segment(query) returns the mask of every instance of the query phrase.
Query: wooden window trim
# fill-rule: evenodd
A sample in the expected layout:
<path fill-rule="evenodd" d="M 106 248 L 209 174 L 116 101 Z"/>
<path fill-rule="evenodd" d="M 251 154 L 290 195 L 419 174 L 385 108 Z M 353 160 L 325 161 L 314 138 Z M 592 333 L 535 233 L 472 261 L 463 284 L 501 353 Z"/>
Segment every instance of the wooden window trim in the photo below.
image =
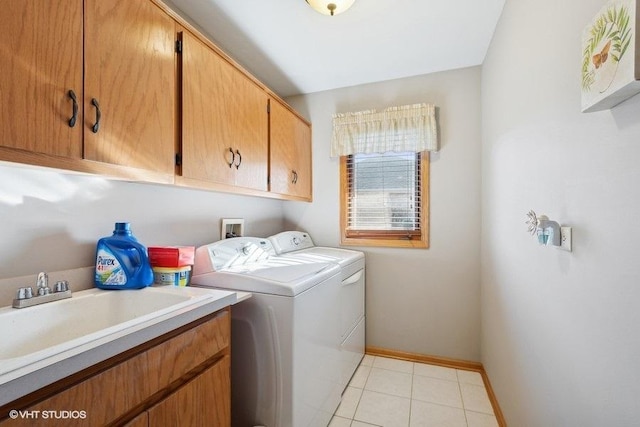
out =
<path fill-rule="evenodd" d="M 424 249 L 429 248 L 429 169 L 430 165 L 429 158 L 429 153 L 425 151 L 420 153 L 421 168 L 420 175 L 421 182 L 422 200 L 420 224 L 421 234 L 417 237 L 414 232 L 390 232 L 372 233 L 368 232 L 359 237 L 355 237 L 347 236 L 346 232 L 347 220 L 347 212 L 349 193 L 349 187 L 347 173 L 347 156 L 340 156 L 340 215 L 341 245 L 350 246 L 370 246 L 404 248 L 420 248 Z M 357 235 L 357 232 L 351 232 L 350 235 Z M 408 234 L 414 234 L 408 239 Z"/>

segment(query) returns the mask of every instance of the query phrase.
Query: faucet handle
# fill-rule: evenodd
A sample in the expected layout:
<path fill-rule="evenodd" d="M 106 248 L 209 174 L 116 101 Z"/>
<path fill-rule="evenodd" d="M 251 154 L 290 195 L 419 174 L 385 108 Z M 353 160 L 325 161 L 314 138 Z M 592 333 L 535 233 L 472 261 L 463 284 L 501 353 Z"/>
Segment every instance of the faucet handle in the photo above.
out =
<path fill-rule="evenodd" d="M 53 292 L 55 293 L 58 292 L 65 292 L 69 290 L 69 285 L 67 280 L 61 280 L 63 281 L 58 281 L 55 283 Z"/>
<path fill-rule="evenodd" d="M 24 288 L 19 288 L 16 295 L 16 299 L 18 300 L 29 299 L 33 297 L 33 291 L 31 287 L 22 287 Z"/>

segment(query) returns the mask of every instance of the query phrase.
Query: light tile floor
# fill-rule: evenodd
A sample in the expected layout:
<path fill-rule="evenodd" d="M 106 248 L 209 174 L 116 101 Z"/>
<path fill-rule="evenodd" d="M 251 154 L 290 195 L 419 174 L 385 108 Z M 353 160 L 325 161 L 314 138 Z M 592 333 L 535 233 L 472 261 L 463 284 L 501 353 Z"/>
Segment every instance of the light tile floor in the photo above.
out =
<path fill-rule="evenodd" d="M 499 427 L 480 373 L 369 355 L 365 356 L 342 397 L 342 401 L 328 427 L 364 427 L 371 426 L 394 427 Z"/>

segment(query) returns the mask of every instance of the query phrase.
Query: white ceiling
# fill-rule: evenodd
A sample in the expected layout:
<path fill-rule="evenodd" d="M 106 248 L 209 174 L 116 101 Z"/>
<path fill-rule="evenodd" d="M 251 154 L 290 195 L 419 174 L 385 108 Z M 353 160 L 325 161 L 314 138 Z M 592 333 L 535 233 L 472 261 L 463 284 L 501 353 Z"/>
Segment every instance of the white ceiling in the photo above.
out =
<path fill-rule="evenodd" d="M 342 14 L 331 17 L 320 14 L 309 7 L 304 0 L 169 0 L 212 38 L 216 44 L 273 90 L 283 97 L 478 65 L 482 64 L 505 0 L 356 0 L 352 8 Z"/>

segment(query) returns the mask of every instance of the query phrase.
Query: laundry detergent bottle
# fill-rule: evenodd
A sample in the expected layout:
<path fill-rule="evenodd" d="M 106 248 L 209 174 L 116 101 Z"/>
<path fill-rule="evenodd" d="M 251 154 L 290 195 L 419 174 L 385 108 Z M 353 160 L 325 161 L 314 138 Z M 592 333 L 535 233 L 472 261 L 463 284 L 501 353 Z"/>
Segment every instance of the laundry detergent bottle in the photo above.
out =
<path fill-rule="evenodd" d="M 125 222 L 115 223 L 115 229 L 112 236 L 104 237 L 97 242 L 95 277 L 95 286 L 102 289 L 137 289 L 146 287 L 153 283 L 153 273 L 149 261 L 146 247 L 139 243 L 130 230 L 130 224 Z"/>

